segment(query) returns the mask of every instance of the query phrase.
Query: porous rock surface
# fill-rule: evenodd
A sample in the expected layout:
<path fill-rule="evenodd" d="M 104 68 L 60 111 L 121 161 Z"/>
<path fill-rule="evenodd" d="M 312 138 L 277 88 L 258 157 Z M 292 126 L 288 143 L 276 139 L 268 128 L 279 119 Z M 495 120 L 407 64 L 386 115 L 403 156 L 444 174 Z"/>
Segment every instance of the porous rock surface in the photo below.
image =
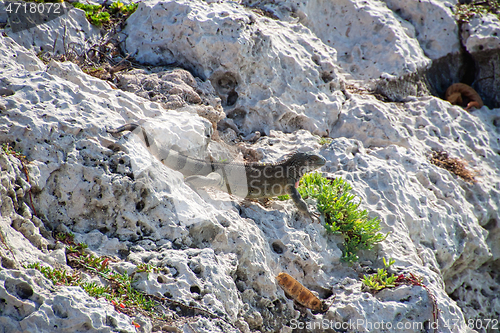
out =
<path fill-rule="evenodd" d="M 139 96 L 154 101 L 158 101 L 167 109 L 175 110 L 181 108 L 194 104 L 198 104 L 195 108 L 199 115 L 209 120 L 213 125 L 215 129 L 219 121 L 226 117 L 221 105 L 221 101 L 209 81 L 204 82 L 187 71 L 179 68 L 173 69 L 164 69 L 158 68 L 152 72 L 144 70 L 134 70 L 124 73 L 117 73 L 116 76 L 119 88 L 124 90 L 133 92 Z"/>
<path fill-rule="evenodd" d="M 368 326 L 384 323 L 388 333 L 400 324 L 405 332 L 432 331 L 434 297 L 439 311 L 438 328 L 439 332 L 471 332 L 467 319 L 498 319 L 500 312 L 498 300 L 500 262 L 499 233 L 500 174 L 499 110 L 485 107 L 471 113 L 430 95 L 398 103 L 383 102 L 360 90 L 339 89 L 353 74 L 313 27 L 304 27 L 302 22 L 276 21 L 235 3 L 157 1 L 142 3 L 128 22 L 126 49 L 139 59 L 156 64 L 180 63 L 194 72 L 200 85 L 211 81 L 226 113 L 244 134 L 257 130 L 267 135 L 248 147 L 269 163 L 292 151 L 317 151 L 329 161 L 321 171 L 327 176 L 347 179 L 372 217 L 380 216 L 382 231 L 391 234 L 373 250 L 360 252 L 361 265 L 350 266 L 340 261 L 342 236 L 328 234 L 324 227 L 301 216 L 290 201 L 248 202 L 213 189 L 194 191 L 183 182 L 182 175 L 154 159 L 135 136 L 113 137 L 104 130 L 128 122 L 141 122 L 161 142 L 198 157 L 216 149 L 212 123 L 199 116 L 200 101 L 189 97 L 195 96 L 187 74 L 166 75 L 164 87 L 182 92 L 178 110 L 166 109 L 161 103 L 112 88 L 109 84 L 81 72 L 75 64 L 52 62 L 45 66 L 34 54 L 9 37 L 0 36 L 0 71 L 2 94 L 0 109 L 0 140 L 22 151 L 28 160 L 29 183 L 20 160 L 11 155 L 0 152 L 2 235 L 0 283 L 1 304 L 0 320 L 4 331 L 115 331 L 136 332 L 129 319 L 103 300 L 95 300 L 76 287 L 54 286 L 36 271 L 22 268 L 21 264 L 37 262 L 54 267 L 67 267 L 63 248 L 53 244 L 50 232 L 74 232 L 76 241 L 87 243 L 94 252 L 122 259 L 112 265 L 117 271 L 132 273 L 138 264 L 148 263 L 162 269 L 156 273 L 136 274 L 135 288 L 206 309 L 223 319 L 195 316 L 190 323 L 178 322 L 178 332 L 290 332 L 300 323 L 310 325 L 305 331 L 322 332 L 325 321 L 332 329 L 360 332 L 375 331 Z M 369 268 L 380 268 L 382 257 L 396 259 L 395 272 L 421 275 L 429 290 L 416 286 L 402 286 L 373 294 L 363 291 L 360 278 Z M 277 285 L 274 277 L 284 270 L 327 301 L 336 300 L 325 314 L 313 314 L 295 306 Z M 429 162 L 429 155 L 434 148 L 464 159 L 477 174 L 475 183 L 468 183 Z M 378 3 L 367 11 L 375 17 L 395 16 Z M 308 15 L 298 19 L 308 23 L 320 1 L 299 7 Z M 334 141 L 322 146 L 311 132 L 330 134 Z M 428 48 L 415 49 L 415 54 L 443 53 L 430 43 Z M 391 45 L 418 45 L 411 34 L 406 40 Z M 429 63 L 425 58 L 409 58 L 402 61 Z M 154 330 L 147 320 L 140 328 L 145 332 Z M 207 98 L 207 105 L 218 106 L 218 100 Z M 401 15 L 414 18 L 418 14 L 410 10 Z M 289 124 L 292 117 L 299 117 L 298 126 Z M 348 9 L 365 5 L 345 2 Z M 410 23 L 397 21 L 410 32 Z M 423 23 L 417 32 L 432 28 Z M 444 0 L 435 7 L 448 8 Z M 162 33 L 150 27 L 166 27 Z"/>
<path fill-rule="evenodd" d="M 73 52 L 80 54 L 92 47 L 99 40 L 100 36 L 99 28 L 92 25 L 87 19 L 83 10 L 74 8 L 71 4 L 64 2 L 53 6 L 62 6 L 57 8 L 57 12 L 63 14 L 45 23 L 33 26 L 25 24 L 31 28 L 18 31 L 14 31 L 10 28 L 5 29 L 7 34 L 19 44 L 28 48 L 32 48 L 38 53 L 49 52 L 60 55 L 66 54 Z M 2 12 L 7 13 L 4 2 L 0 5 Z M 26 20 L 29 21 L 29 14 L 26 14 Z M 6 18 L 0 17 L 0 23 Z M 55 7 L 51 8 L 52 11 L 56 11 Z M 50 10 L 46 6 L 44 10 Z M 32 10 L 29 6 L 27 10 Z M 17 10 L 23 10 L 23 7 Z"/>
<path fill-rule="evenodd" d="M 462 37 L 466 48 L 468 52 L 473 53 L 480 51 L 495 50 L 500 48 L 500 20 L 494 14 L 489 14 L 482 16 L 474 16 L 463 28 Z"/>
<path fill-rule="evenodd" d="M 140 4 L 136 13 L 129 18 L 127 26 L 123 32 L 125 36 L 124 49 L 139 61 L 157 65 L 180 63 L 204 79 L 208 78 L 221 98 L 228 118 L 232 118 L 245 134 L 258 129 L 267 134 L 271 128 L 289 132 L 303 128 L 320 135 L 328 135 L 328 127 L 336 121 L 340 107 L 344 99 L 339 90 L 340 78 L 336 64 L 337 52 L 312 35 L 308 29 L 301 25 L 277 21 L 257 15 L 233 2 L 215 3 L 208 4 L 201 1 L 172 1 L 168 2 L 145 2 Z M 141 29 L 133 28 L 141 25 Z M 311 106 L 306 109 L 305 104 Z"/>
<path fill-rule="evenodd" d="M 382 74 L 399 77 L 405 74 L 414 72 L 419 68 L 424 67 L 431 62 L 423 53 L 415 36 L 415 28 L 402 19 L 387 7 L 383 1 L 337 1 L 333 3 L 322 0 L 314 0 L 312 1 L 290 1 L 270 2 L 265 8 L 271 9 L 283 18 L 289 21 L 297 21 L 310 29 L 324 43 L 337 50 L 338 64 L 355 79 L 378 79 Z M 256 1 L 244 1 L 249 6 L 254 6 Z"/>
<path fill-rule="evenodd" d="M 51 282 L 44 278 L 39 271 L 32 269 L 22 271 L 7 269 L 3 269 L 0 273 L 0 297 L 2 301 L 2 314 L 0 321 L 2 332 L 90 332 L 136 332 L 128 317 L 123 314 L 116 312 L 111 304 L 103 299 L 97 300 L 89 295 L 79 287 L 54 287 Z"/>

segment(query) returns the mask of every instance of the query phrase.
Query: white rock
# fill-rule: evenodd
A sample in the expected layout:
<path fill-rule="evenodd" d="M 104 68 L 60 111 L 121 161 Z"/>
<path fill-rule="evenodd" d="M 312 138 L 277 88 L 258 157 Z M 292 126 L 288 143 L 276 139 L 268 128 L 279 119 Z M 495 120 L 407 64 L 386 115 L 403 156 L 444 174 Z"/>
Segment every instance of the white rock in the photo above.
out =
<path fill-rule="evenodd" d="M 44 66 L 43 62 L 37 58 L 35 54 L 30 52 L 26 52 L 26 48 L 22 47 L 12 39 L 7 37 L 0 36 L 1 46 L 0 51 L 3 61 L 0 67 L 0 72 L 6 81 L 8 82 L 8 77 L 21 70 L 36 71 L 42 70 Z"/>
<path fill-rule="evenodd" d="M 341 79 L 337 72 L 335 50 L 323 44 L 301 25 L 284 23 L 257 16 L 235 3 L 215 3 L 209 4 L 199 1 L 162 1 L 158 2 L 143 2 L 129 19 L 125 31 L 125 50 L 139 61 L 154 64 L 182 63 L 203 78 L 208 78 L 223 100 L 226 114 L 237 123 L 246 134 L 258 130 L 268 133 L 272 128 L 290 132 L 302 128 L 323 135 L 327 134 L 327 126 L 336 121 L 343 96 L 337 89 Z"/>
<path fill-rule="evenodd" d="M 3 268 L 19 268 L 20 263 L 32 263 L 44 259 L 44 253 L 33 245 L 26 237 L 16 230 L 11 227 L 10 224 L 11 220 L 3 217 L 0 220 L 1 229 L 3 233 L 4 242 L 4 247 L 9 247 L 2 250 L 1 255 L 1 263 Z M 5 200 L 4 196 L 3 200 Z"/>
<path fill-rule="evenodd" d="M 55 52 L 57 54 L 64 54 L 75 53 L 79 55 L 97 42 L 100 37 L 99 29 L 89 23 L 85 16 L 84 10 L 74 8 L 70 3 L 56 3 L 51 10 L 56 10 L 55 6 L 66 7 L 58 9 L 62 12 L 67 13 L 43 24 L 38 24 L 31 28 L 22 30 L 14 33 L 11 28 L 6 29 L 5 33 L 19 44 L 29 48 L 33 48 L 37 53 L 42 52 Z"/>
<path fill-rule="evenodd" d="M 327 314 L 314 316 L 307 311 L 307 319 L 347 322 L 351 317 L 373 323 L 384 321 L 389 323 L 432 322 L 432 302 L 427 290 L 419 286 L 402 286 L 373 295 L 360 291 L 360 266 L 350 267 L 340 261 L 342 237 L 327 234 L 324 227 L 304 219 L 290 201 L 274 201 L 265 207 L 212 189 L 196 193 L 187 186 L 179 173 L 167 168 L 153 158 L 133 134 L 117 139 L 106 133 L 104 128 L 141 120 L 158 138 L 196 155 L 205 151 L 210 124 L 192 112 L 173 112 L 129 93 L 114 90 L 106 83 L 86 75 L 72 64 L 52 62 L 46 69 L 31 52 L 0 35 L 0 61 L 3 65 L 1 86 L 14 92 L 3 99 L 0 128 L 0 142 L 13 142 L 29 159 L 30 184 L 23 178 L 21 165 L 11 157 L 0 156 L 2 171 L 2 216 L 36 247 L 44 248 L 43 227 L 70 230 L 100 253 L 126 257 L 124 264 L 113 264 L 120 272 L 131 272 L 138 263 L 151 263 L 165 270 L 157 273 L 137 274 L 137 287 L 152 293 L 170 293 L 173 299 L 196 305 L 226 318 L 238 319 L 241 330 L 273 331 L 289 324 L 300 315 L 275 282 L 275 275 L 284 270 L 325 299 L 332 291 L 338 298 Z M 363 263 L 381 268 L 381 257 L 395 257 L 399 268 L 423 277 L 441 312 L 438 324 L 442 332 L 468 332 L 463 312 L 467 317 L 500 311 L 495 299 L 494 260 L 498 260 L 498 217 L 500 198 L 498 111 L 485 107 L 470 114 L 435 97 L 416 98 L 405 103 L 384 103 L 371 96 L 353 93 L 341 98 L 336 86 L 341 81 L 334 70 L 331 85 L 314 82 L 324 69 L 321 64 L 335 68 L 335 51 L 313 39 L 310 31 L 297 25 L 253 17 L 240 5 L 181 1 L 143 3 L 129 22 L 130 37 L 139 49 L 139 23 L 148 44 L 135 55 L 153 59 L 172 59 L 189 63 L 204 77 L 213 77 L 217 91 L 231 100 L 238 92 L 233 119 L 247 119 L 246 129 L 266 129 L 253 148 L 269 162 L 294 149 L 305 151 L 320 149 L 318 138 L 302 130 L 287 135 L 275 130 L 287 128 L 288 114 L 300 111 L 309 96 L 325 95 L 317 110 L 300 113 L 307 130 L 327 129 L 335 141 L 320 148 L 329 163 L 321 170 L 329 176 L 346 178 L 372 217 L 380 216 L 382 231 L 392 233 L 371 251 L 361 251 Z M 114 312 L 109 304 L 91 299 L 74 287 L 51 293 L 47 281 L 34 271 L 0 271 L 0 293 L 9 299 L 8 311 L 0 316 L 1 327 L 33 332 L 54 322 L 69 331 L 72 327 L 105 332 L 115 328 L 133 332 L 130 320 Z M 479 170 L 476 184 L 468 184 L 447 171 L 431 164 L 427 157 L 432 149 L 443 150 L 469 161 L 469 167 Z M 172 27 L 154 35 L 178 54 L 157 53 L 152 48 L 148 22 L 156 27 Z M 200 318 L 193 324 L 199 332 L 224 331 L 210 318 Z M 43 222 L 35 218 L 23 200 L 29 188 L 35 189 L 34 203 Z M 479 310 L 470 310 L 475 294 L 468 291 L 468 285 L 478 286 L 483 304 Z M 266 105 L 284 117 L 270 121 Z M 316 48 L 320 65 L 309 59 Z M 236 113 L 237 108 L 249 108 L 254 114 Z M 13 247 L 24 261 L 28 252 Z M 223 35 L 211 35 L 219 24 Z M 9 229 L 9 236 L 20 238 L 20 234 Z M 458 323 L 456 328 L 445 326 L 446 322 Z M 250 39 L 246 28 L 259 38 Z M 188 46 L 191 39 L 198 41 L 195 47 Z M 334 117 L 324 117 L 331 107 Z M 44 258 L 58 258 L 58 252 Z M 31 261 L 39 261 L 38 251 Z"/>
<path fill-rule="evenodd" d="M 337 50 L 338 64 L 355 79 L 377 79 L 383 74 L 394 75 L 398 77 L 414 72 L 419 68 L 425 68 L 431 61 L 424 55 L 415 36 L 415 28 L 397 16 L 381 1 L 361 1 L 344 0 L 332 2 L 321 0 L 311 1 L 286 1 L 279 6 L 288 6 L 301 23 L 307 27 L 327 45 Z"/>
<path fill-rule="evenodd" d="M 415 31 L 415 36 L 426 56 L 433 60 L 446 56 L 448 54 L 455 54 L 460 52 L 460 43 L 457 22 L 453 13 L 452 8 L 457 4 L 458 0 L 444 0 L 422 1 L 402 0 L 404 1 L 388 0 L 384 0 L 389 8 L 404 19 L 409 21 L 412 25 Z"/>
<path fill-rule="evenodd" d="M 136 332 L 131 319 L 123 314 L 116 312 L 111 304 L 103 299 L 97 300 L 89 296 L 80 287 L 55 287 L 36 270 L 32 269 L 23 272 L 16 270 L 4 270 L 0 271 L 0 297 L 3 301 L 1 318 L 2 326 L 6 331 L 43 332 L 73 332 L 77 331 L 94 332 L 110 332 L 118 330 L 125 332 Z"/>
<path fill-rule="evenodd" d="M 171 299 L 183 299 L 188 304 L 191 299 L 201 299 L 200 306 L 220 314 L 227 314 L 232 322 L 237 319 L 238 309 L 242 307 L 242 303 L 238 298 L 238 290 L 231 276 L 235 274 L 238 263 L 235 253 L 226 254 L 222 253 L 217 256 L 211 248 L 201 250 L 163 250 L 150 258 L 148 263 L 158 267 L 168 267 L 171 274 L 167 275 L 160 273 L 151 273 L 146 276 L 138 277 L 140 281 L 134 285 L 140 290 L 155 295 L 167 295 Z M 143 262 L 142 256 L 151 256 L 151 252 L 144 252 L 131 253 L 128 259 L 139 263 Z"/>
<path fill-rule="evenodd" d="M 497 16 L 490 14 L 480 15 L 474 16 L 469 22 L 464 24 L 462 36 L 465 46 L 468 52 L 473 53 L 483 51 L 500 49 L 500 21 Z"/>

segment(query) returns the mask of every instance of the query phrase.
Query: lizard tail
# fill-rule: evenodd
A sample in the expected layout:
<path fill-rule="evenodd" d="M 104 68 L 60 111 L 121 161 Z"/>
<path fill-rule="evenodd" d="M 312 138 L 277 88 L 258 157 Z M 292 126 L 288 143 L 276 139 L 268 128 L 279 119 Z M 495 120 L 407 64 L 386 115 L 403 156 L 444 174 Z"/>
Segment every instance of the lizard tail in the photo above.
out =
<path fill-rule="evenodd" d="M 150 147 L 149 139 L 147 133 L 143 127 L 138 124 L 134 123 L 129 123 L 115 129 L 106 129 L 106 132 L 112 134 L 118 134 L 125 131 L 129 131 L 134 132 L 137 128 L 141 128 L 142 133 L 144 138 L 144 141 L 146 145 L 146 147 Z"/>
<path fill-rule="evenodd" d="M 445 94 L 445 98 L 451 103 L 455 105 L 461 105 L 464 98 L 467 98 L 469 103 L 467 104 L 466 111 L 473 107 L 480 108 L 483 106 L 483 102 L 481 98 L 477 92 L 471 87 L 465 84 L 461 83 L 455 83 L 448 88 Z"/>

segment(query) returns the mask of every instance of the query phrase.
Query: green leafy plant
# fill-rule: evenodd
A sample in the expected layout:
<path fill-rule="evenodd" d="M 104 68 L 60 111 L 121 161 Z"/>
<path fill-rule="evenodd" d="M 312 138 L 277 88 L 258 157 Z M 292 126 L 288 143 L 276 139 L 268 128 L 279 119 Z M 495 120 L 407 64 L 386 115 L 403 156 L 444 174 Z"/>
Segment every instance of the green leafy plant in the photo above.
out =
<path fill-rule="evenodd" d="M 319 142 L 320 145 L 330 144 L 333 140 L 332 138 L 326 137 L 321 137 L 318 142 Z"/>
<path fill-rule="evenodd" d="M 74 7 L 84 10 L 88 21 L 94 25 L 100 27 L 107 24 L 111 23 L 113 21 L 115 22 L 121 18 L 125 19 L 134 12 L 138 8 L 138 3 L 132 3 L 125 5 L 119 0 L 106 7 L 101 6 L 103 5 L 95 5 L 79 3 L 77 2 L 73 3 Z"/>
<path fill-rule="evenodd" d="M 96 282 L 86 282 L 82 281 L 80 272 L 75 270 L 72 274 L 63 269 L 55 269 L 48 266 L 44 266 L 39 263 L 35 263 L 24 265 L 25 269 L 35 269 L 39 271 L 55 285 L 79 286 L 91 296 L 96 298 L 103 297 L 110 301 L 114 305 L 123 309 L 127 307 L 136 308 L 150 312 L 156 307 L 157 302 L 132 287 L 133 278 L 126 273 L 121 274 L 114 271 L 108 266 L 108 259 L 103 257 L 98 257 L 91 255 L 80 254 L 77 258 L 73 256 L 72 260 L 77 262 L 78 266 L 97 274 L 110 283 L 106 285 Z"/>
<path fill-rule="evenodd" d="M 117 2 L 113 2 L 110 6 L 109 9 L 111 13 L 116 13 L 121 11 L 121 8 L 125 5 L 120 1 L 115 1 Z"/>
<path fill-rule="evenodd" d="M 376 274 L 368 275 L 370 276 L 365 275 L 362 281 L 364 285 L 365 285 L 370 289 L 376 291 L 383 290 L 381 289 L 394 287 L 396 286 L 395 282 L 399 278 L 393 274 L 390 276 L 388 276 L 387 269 L 396 262 L 392 258 L 387 262 L 385 258 L 383 258 L 384 268 L 379 268 Z"/>
<path fill-rule="evenodd" d="M 138 3 L 131 3 L 128 5 L 124 5 L 121 10 L 122 12 L 123 13 L 129 15 L 135 12 L 138 7 Z"/>
<path fill-rule="evenodd" d="M 143 272 L 150 273 L 155 272 L 155 273 L 159 271 L 160 270 L 156 267 L 150 264 L 138 264 L 136 268 L 136 272 L 139 273 Z"/>
<path fill-rule="evenodd" d="M 23 266 L 24 268 L 29 269 L 35 269 L 41 272 L 47 279 L 51 280 L 54 285 L 64 285 L 75 286 L 80 285 L 81 281 L 80 273 L 75 272 L 69 275 L 66 270 L 60 269 L 54 269 L 48 266 L 44 266 L 37 262 L 37 263 L 28 264 Z"/>
<path fill-rule="evenodd" d="M 84 4 L 82 3 L 74 2 L 73 5 L 76 8 L 81 9 L 84 11 L 88 21 L 94 25 L 99 27 L 106 23 L 110 22 L 110 13 L 106 11 L 103 11 L 103 6 L 99 5 Z"/>
<path fill-rule="evenodd" d="M 110 12 L 114 14 L 119 13 L 121 13 L 125 15 L 129 15 L 133 13 L 137 9 L 138 5 L 138 3 L 131 3 L 127 5 L 124 5 L 121 1 L 117 1 L 112 3 L 109 8 Z"/>
<path fill-rule="evenodd" d="M 319 172 L 304 175 L 299 184 L 298 191 L 304 199 L 310 197 L 317 200 L 317 209 L 325 215 L 325 227 L 329 232 L 344 235 L 343 252 L 342 260 L 348 262 L 354 262 L 359 259 L 357 254 L 359 250 L 372 249 L 374 245 L 384 240 L 388 234 L 381 233 L 380 220 L 376 218 L 369 219 L 367 210 L 360 210 L 359 207 L 362 200 L 356 199 L 356 195 L 350 193 L 352 188 L 348 183 L 341 178 L 329 179 L 322 176 Z M 288 195 L 277 197 L 281 200 L 287 200 Z"/>
<path fill-rule="evenodd" d="M 26 156 L 24 156 L 20 150 L 16 150 L 7 143 L 3 143 L 2 145 L 2 149 L 6 154 L 11 155 L 15 157 L 24 161 L 26 161 Z"/>

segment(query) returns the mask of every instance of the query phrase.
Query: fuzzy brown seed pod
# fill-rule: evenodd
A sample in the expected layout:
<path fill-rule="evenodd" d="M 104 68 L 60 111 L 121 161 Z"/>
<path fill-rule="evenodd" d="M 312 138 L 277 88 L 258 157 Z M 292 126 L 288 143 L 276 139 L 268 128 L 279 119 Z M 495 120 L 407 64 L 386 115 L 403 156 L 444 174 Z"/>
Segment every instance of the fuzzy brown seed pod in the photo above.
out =
<path fill-rule="evenodd" d="M 281 288 L 299 304 L 312 310 L 320 312 L 325 312 L 324 306 L 320 299 L 313 294 L 313 293 L 292 277 L 289 274 L 281 272 L 276 278 Z"/>
<path fill-rule="evenodd" d="M 463 107 L 464 103 L 467 103 L 465 109 L 467 111 L 474 107 L 478 109 L 484 105 L 482 100 L 478 93 L 471 87 L 465 84 L 461 83 L 455 83 L 449 87 L 446 91 L 445 95 L 445 99 L 454 105 L 459 105 Z"/>

